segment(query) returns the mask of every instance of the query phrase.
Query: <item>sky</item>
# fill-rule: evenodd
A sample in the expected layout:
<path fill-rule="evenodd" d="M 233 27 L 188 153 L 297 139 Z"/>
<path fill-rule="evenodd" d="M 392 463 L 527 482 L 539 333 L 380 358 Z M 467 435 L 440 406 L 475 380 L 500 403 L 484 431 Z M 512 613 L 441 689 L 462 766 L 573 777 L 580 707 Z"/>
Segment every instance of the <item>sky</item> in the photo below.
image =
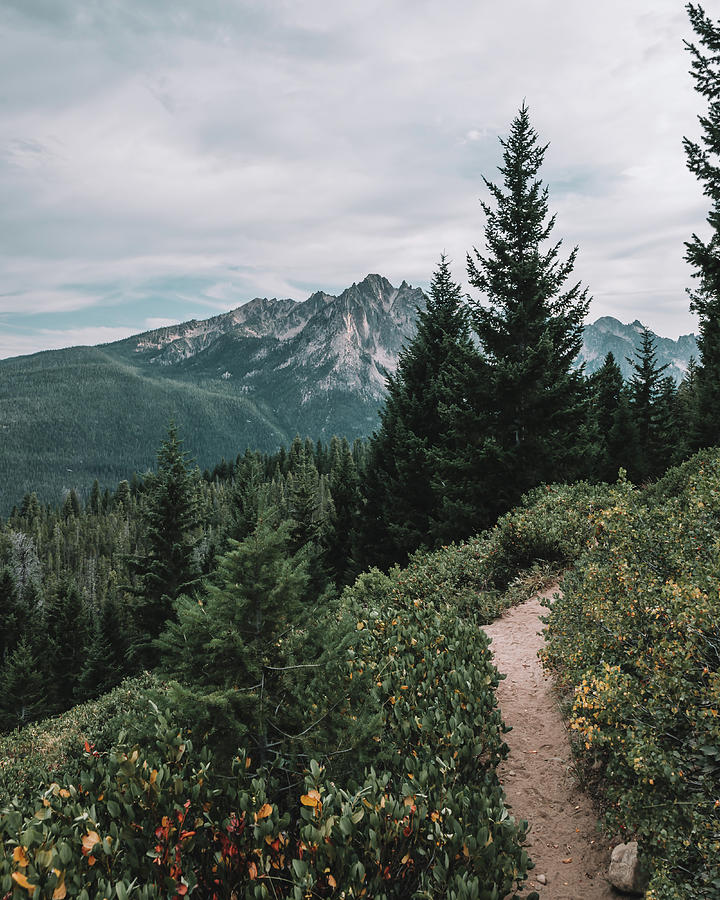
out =
<path fill-rule="evenodd" d="M 693 284 L 682 243 L 694 232 L 706 234 L 707 203 L 697 181 L 686 171 L 682 137 L 698 137 L 702 102 L 693 89 L 684 42 L 693 38 L 683 3 L 672 0 L 444 0 L 65 0 L 2 0 L 0 18 L 0 358 L 71 345 L 107 342 L 165 324 L 216 315 L 258 296 L 304 299 L 317 289 L 335 294 L 373 272 L 426 289 L 442 252 L 451 257 L 454 276 L 466 289 L 465 254 L 483 246 L 484 177 L 497 181 L 502 138 L 523 101 L 542 142 L 549 144 L 541 172 L 565 251 L 579 247 L 575 273 L 593 295 L 589 320 L 608 314 L 627 322 L 638 319 L 669 338 L 697 329 L 685 290 Z"/>

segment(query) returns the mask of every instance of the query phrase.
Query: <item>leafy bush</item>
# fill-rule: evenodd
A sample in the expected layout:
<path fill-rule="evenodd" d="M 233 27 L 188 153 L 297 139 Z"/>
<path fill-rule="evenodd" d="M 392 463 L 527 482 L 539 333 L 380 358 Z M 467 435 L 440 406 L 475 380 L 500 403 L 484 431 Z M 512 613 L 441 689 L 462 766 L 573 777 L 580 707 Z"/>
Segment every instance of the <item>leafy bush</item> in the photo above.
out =
<path fill-rule="evenodd" d="M 571 722 L 582 756 L 603 773 L 608 827 L 639 838 L 649 857 L 653 872 L 648 897 L 666 900 L 676 898 L 717 897 L 720 891 L 720 655 L 718 573 L 720 569 L 720 451 L 705 452 L 673 472 L 652 492 L 643 494 L 618 486 L 609 507 L 595 516 L 597 539 L 564 582 L 564 597 L 554 603 L 549 619 L 546 663 L 574 688 Z"/>
<path fill-rule="evenodd" d="M 190 742 L 161 718 L 161 736 L 150 749 L 123 747 L 104 755 L 88 744 L 79 778 L 51 784 L 39 801 L 15 800 L 0 816 L 4 847 L 0 888 L 18 896 L 51 897 L 178 897 L 195 890 L 200 896 L 302 897 L 310 890 L 323 897 L 343 890 L 348 896 L 478 898 L 482 900 L 504 897 L 523 881 L 530 861 L 521 846 L 526 826 L 509 818 L 494 768 L 507 751 L 494 695 L 498 677 L 489 657 L 487 637 L 474 624 L 418 599 L 411 600 L 380 590 L 383 605 L 368 604 L 365 583 L 388 586 L 384 576 L 369 574 L 358 590 L 358 603 L 348 596 L 347 614 L 354 638 L 346 658 L 345 682 L 361 686 L 359 692 L 378 711 L 378 733 L 369 737 L 382 770 L 372 768 L 340 787 L 329 769 L 310 761 L 302 781 L 285 761 L 277 758 L 270 769 L 254 769 L 251 759 L 240 754 L 231 779 L 214 776 L 207 750 L 196 756 Z M 351 718 L 350 706 L 337 715 Z"/>
<path fill-rule="evenodd" d="M 40 786 L 67 776 L 76 777 L 83 758 L 83 746 L 85 739 L 92 740 L 100 749 L 107 750 L 114 745 L 120 732 L 124 730 L 131 733 L 135 741 L 154 734 L 154 724 L 147 719 L 150 699 L 162 704 L 167 688 L 154 676 L 146 673 L 142 676 L 127 679 L 119 686 L 99 699 L 76 706 L 61 715 L 32 724 L 0 736 L 0 799 L 17 795 L 29 798 L 36 793 Z"/>
<path fill-rule="evenodd" d="M 144 733 L 111 749 L 110 737 L 153 696 L 167 709 L 168 689 L 154 679 L 125 685 L 96 703 L 76 708 L 43 728 L 26 729 L 5 739 L 4 759 L 15 753 L 5 776 L 15 797 L 0 815 L 4 847 L 0 870 L 0 890 L 18 897 L 180 897 L 189 893 L 210 897 L 302 897 L 311 891 L 317 896 L 418 897 L 494 900 L 521 889 L 531 863 L 521 846 L 527 825 L 508 816 L 495 768 L 508 752 L 494 693 L 498 679 L 481 626 L 547 579 L 555 566 L 566 564 L 594 540 L 593 509 L 601 507 L 610 489 L 582 486 L 539 489 L 490 531 L 466 543 L 412 558 L 407 568 L 364 573 L 329 611 L 323 625 L 327 646 L 303 705 L 308 728 L 278 740 L 276 756 L 254 761 L 242 750 L 231 772 L 215 771 L 208 748 L 197 754 L 177 723 L 194 724 L 191 706 L 157 717 L 159 736 L 149 739 L 146 713 Z M 57 752 L 45 759 L 31 753 L 31 776 L 21 777 L 17 753 L 24 747 L 46 747 L 57 735 Z M 94 741 L 78 752 L 77 734 Z M 517 580 L 524 566 L 531 574 Z"/>

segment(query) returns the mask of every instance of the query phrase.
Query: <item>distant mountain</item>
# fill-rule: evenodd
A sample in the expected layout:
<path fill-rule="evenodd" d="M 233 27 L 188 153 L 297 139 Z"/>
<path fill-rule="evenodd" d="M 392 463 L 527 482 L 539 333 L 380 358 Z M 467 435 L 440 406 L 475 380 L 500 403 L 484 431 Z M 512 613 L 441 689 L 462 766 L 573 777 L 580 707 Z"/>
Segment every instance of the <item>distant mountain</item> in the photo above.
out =
<path fill-rule="evenodd" d="M 633 359 L 635 350 L 639 345 L 643 324 L 637 320 L 630 324 L 624 324 L 612 317 L 607 316 L 597 319 L 593 324 L 585 326 L 582 350 L 578 358 L 579 362 L 584 362 L 586 371 L 589 375 L 601 367 L 608 352 L 612 352 L 626 379 L 631 378 L 633 373 L 627 358 Z M 657 336 L 655 341 L 658 365 L 669 364 L 665 374 L 671 375 L 678 384 L 685 375 L 690 358 L 700 359 L 695 334 L 681 335 L 677 341 Z"/>
<path fill-rule="evenodd" d="M 203 468 L 223 458 L 233 459 L 248 446 L 271 452 L 298 433 L 328 440 L 335 433 L 353 437 L 369 435 L 375 427 L 387 373 L 395 369 L 400 349 L 414 331 L 417 305 L 425 305 L 424 292 L 403 282 L 397 289 L 379 275 L 370 275 L 336 297 L 319 291 L 305 301 L 256 299 L 230 312 L 209 319 L 153 330 L 112 344 L 47 352 L 0 361 L 0 513 L 5 513 L 27 492 L 36 491 L 43 500 L 59 501 L 70 487 L 86 496 L 94 478 L 107 487 L 154 464 L 154 455 L 171 417 L 176 420 L 187 449 Z"/>
<path fill-rule="evenodd" d="M 176 420 L 187 449 L 201 467 L 212 466 L 222 458 L 231 459 L 249 447 L 271 452 L 290 443 L 295 434 L 328 440 L 332 435 L 369 436 L 376 426 L 387 374 L 394 371 L 402 345 L 414 334 L 417 307 L 425 306 L 425 294 L 403 282 L 397 289 L 380 275 L 369 275 L 337 296 L 317 292 L 304 301 L 258 298 L 225 314 L 146 332 L 119 342 L 95 347 L 78 347 L 0 361 L 0 514 L 4 514 L 28 492 L 36 491 L 42 500 L 59 502 L 71 487 L 86 497 L 95 477 L 106 487 L 154 465 L 156 450 L 172 417 Z M 611 350 L 628 378 L 630 370 L 625 358 L 633 354 L 642 326 L 604 317 L 587 327 L 581 356 L 589 373 L 596 370 Z M 671 362 L 670 372 L 680 381 L 691 355 L 698 356 L 694 335 L 674 340 L 657 338 L 659 362 Z"/>

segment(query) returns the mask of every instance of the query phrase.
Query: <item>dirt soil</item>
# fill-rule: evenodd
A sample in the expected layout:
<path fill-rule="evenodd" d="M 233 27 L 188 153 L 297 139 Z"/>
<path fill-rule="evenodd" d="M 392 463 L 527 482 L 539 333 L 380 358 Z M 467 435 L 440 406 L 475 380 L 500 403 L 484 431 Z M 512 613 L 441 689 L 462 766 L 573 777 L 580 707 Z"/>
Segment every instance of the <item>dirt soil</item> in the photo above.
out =
<path fill-rule="evenodd" d="M 499 771 L 512 816 L 529 821 L 530 827 L 526 848 L 536 865 L 530 874 L 528 886 L 546 900 L 616 900 L 619 896 L 605 879 L 610 857 L 610 847 L 597 828 L 597 815 L 590 800 L 579 788 L 573 776 L 571 751 L 568 736 L 550 680 L 544 677 L 537 655 L 544 643 L 539 617 L 548 613 L 539 600 L 558 591 L 553 588 L 510 610 L 484 630 L 492 639 L 491 647 L 497 669 L 508 677 L 499 684 L 498 698 L 504 721 L 512 730 L 504 737 L 511 751 Z M 537 876 L 546 877 L 545 885 Z"/>

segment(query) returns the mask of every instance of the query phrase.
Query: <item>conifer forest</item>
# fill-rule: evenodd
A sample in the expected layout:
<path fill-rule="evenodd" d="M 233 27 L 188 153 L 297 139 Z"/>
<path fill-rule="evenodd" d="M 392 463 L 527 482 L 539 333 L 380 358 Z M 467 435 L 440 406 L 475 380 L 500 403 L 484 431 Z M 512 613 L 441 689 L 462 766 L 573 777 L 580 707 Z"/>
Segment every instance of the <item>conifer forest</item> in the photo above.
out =
<path fill-rule="evenodd" d="M 684 139 L 687 164 L 708 207 L 706 236 L 689 235 L 684 249 L 692 278 L 690 304 L 699 321 L 698 356 L 679 385 L 659 362 L 652 333 L 640 333 L 627 380 L 611 352 L 592 376 L 575 365 L 591 294 L 574 275 L 577 250 L 562 243 L 542 169 L 547 145 L 533 126 L 531 105 L 522 104 L 501 140 L 499 170 L 485 179 L 484 228 L 465 260 L 471 295 L 466 297 L 444 252 L 429 262 L 432 288 L 387 387 L 376 430 L 365 438 L 299 436 L 276 453 L 245 447 L 201 472 L 184 448 L 182 428 L 169 421 L 153 467 L 107 488 L 96 481 L 54 505 L 26 492 L 0 528 L 0 899 L 118 898 L 441 898 L 464 900 L 553 897 L 530 886 L 534 863 L 525 846 L 529 824 L 508 808 L 497 768 L 509 753 L 495 691 L 501 679 L 482 626 L 557 581 L 563 592 L 547 611 L 542 665 L 560 689 L 577 771 L 594 797 L 604 832 L 640 842 L 648 900 L 720 898 L 720 99 L 720 23 L 692 2 L 686 8 L 695 37 L 687 47 L 694 86 L 704 105 L 698 137 Z"/>

